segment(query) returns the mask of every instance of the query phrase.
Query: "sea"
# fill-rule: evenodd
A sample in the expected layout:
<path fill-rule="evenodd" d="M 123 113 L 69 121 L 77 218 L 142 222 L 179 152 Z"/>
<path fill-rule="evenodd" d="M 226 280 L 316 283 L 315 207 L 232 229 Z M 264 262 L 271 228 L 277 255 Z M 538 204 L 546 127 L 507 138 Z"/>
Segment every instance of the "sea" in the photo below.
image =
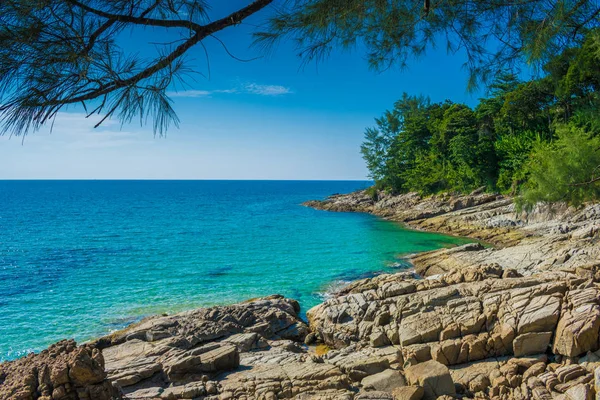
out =
<path fill-rule="evenodd" d="M 404 258 L 409 254 L 467 243 L 466 239 L 405 229 L 401 225 L 366 214 L 317 211 L 300 205 L 305 201 L 367 188 L 371 181 L 96 181 L 0 181 L 0 361 L 14 359 L 41 350 L 60 339 L 71 338 L 83 342 L 122 328 L 146 316 L 159 313 L 173 313 L 198 307 L 229 304 L 256 297 L 279 294 L 299 300 L 304 312 L 322 301 L 333 290 L 352 280 L 398 271 L 410 267 Z"/>

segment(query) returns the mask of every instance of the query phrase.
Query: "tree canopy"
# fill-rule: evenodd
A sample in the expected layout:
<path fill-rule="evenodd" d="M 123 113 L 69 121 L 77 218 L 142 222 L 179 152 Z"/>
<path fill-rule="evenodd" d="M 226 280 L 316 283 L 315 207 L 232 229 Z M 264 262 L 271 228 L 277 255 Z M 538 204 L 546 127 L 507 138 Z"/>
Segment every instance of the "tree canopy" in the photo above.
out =
<path fill-rule="evenodd" d="M 242 23 L 251 15 L 261 12 L 265 20 L 255 34 L 256 43 L 269 48 L 280 40 L 292 40 L 305 61 L 325 58 L 334 47 L 348 48 L 359 44 L 366 49 L 368 61 L 375 70 L 407 65 L 409 58 L 422 55 L 432 46 L 445 46 L 450 52 L 464 50 L 466 54 L 465 62 L 471 73 L 470 86 L 490 82 L 499 70 L 515 67 L 520 63 L 544 63 L 563 50 L 581 44 L 586 34 L 599 25 L 600 5 L 597 1 L 549 0 L 291 0 L 249 0 L 246 6 L 212 21 L 207 14 L 211 0 L 2 0 L 0 4 L 0 121 L 3 133 L 22 135 L 52 121 L 59 111 L 71 105 L 80 104 L 91 113 L 126 122 L 138 117 L 142 123 L 152 121 L 155 132 L 162 133 L 172 123 L 177 123 L 177 117 L 167 93 L 168 88 L 191 72 L 184 56 L 192 48 L 224 29 Z M 181 39 L 158 47 L 154 58 L 147 60 L 124 51 L 116 39 L 124 29 L 155 27 L 181 32 Z M 571 78 L 563 82 L 568 93 L 583 76 L 573 69 Z M 447 133 L 460 138 L 444 145 L 458 147 L 466 145 L 465 133 Z M 584 101 L 589 94 L 587 88 L 579 87 L 578 96 Z M 552 68 L 564 68 L 564 62 L 558 60 Z"/>
<path fill-rule="evenodd" d="M 600 45 L 595 32 L 590 32 L 580 46 L 569 48 L 548 61 L 544 66 L 546 73 L 542 78 L 524 81 L 511 74 L 500 74 L 489 87 L 489 94 L 474 107 L 450 102 L 433 103 L 425 97 L 404 94 L 384 116 L 375 120 L 377 126 L 366 129 L 362 152 L 377 188 L 397 192 L 417 191 L 423 194 L 431 194 L 444 191 L 457 192 L 468 192 L 481 187 L 521 195 L 519 204 L 528 207 L 539 201 L 548 202 L 564 201 L 577 205 L 586 201 L 600 198 L 600 88 Z"/>

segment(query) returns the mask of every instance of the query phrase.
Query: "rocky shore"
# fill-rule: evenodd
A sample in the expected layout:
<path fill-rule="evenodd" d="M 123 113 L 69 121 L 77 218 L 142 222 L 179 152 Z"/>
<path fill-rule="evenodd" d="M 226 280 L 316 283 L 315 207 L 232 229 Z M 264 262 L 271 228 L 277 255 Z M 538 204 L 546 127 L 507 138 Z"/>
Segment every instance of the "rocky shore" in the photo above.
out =
<path fill-rule="evenodd" d="M 355 281 L 321 304 L 308 311 L 308 324 L 301 319 L 296 301 L 275 295 L 234 305 L 199 309 L 170 316 L 156 316 L 79 347 L 72 341 L 63 341 L 38 354 L 0 365 L 0 399 L 208 399 L 391 399 L 404 400 L 465 398 L 482 399 L 537 399 L 592 400 L 600 393 L 600 273 L 599 243 L 600 205 L 590 205 L 578 210 L 561 207 L 552 210 L 540 208 L 528 214 L 517 213 L 510 198 L 476 192 L 468 196 L 440 196 L 424 199 L 415 194 L 392 196 L 380 193 L 375 200 L 363 191 L 305 204 L 312 207 L 331 211 L 368 212 L 419 229 L 472 237 L 492 245 L 471 244 L 411 256 L 415 270 Z"/>

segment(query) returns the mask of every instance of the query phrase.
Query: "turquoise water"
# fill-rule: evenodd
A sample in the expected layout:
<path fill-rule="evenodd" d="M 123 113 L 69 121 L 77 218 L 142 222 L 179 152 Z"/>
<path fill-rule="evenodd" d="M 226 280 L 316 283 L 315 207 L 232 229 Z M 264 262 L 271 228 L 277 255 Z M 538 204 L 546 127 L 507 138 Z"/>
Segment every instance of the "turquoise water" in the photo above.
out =
<path fill-rule="evenodd" d="M 362 214 L 322 212 L 300 206 L 300 202 L 367 187 L 369 182 L 218 181 L 0 181 L 0 360 L 15 358 L 31 351 L 37 351 L 62 338 L 73 337 L 79 341 L 105 334 L 149 314 L 178 311 L 201 306 L 232 303 L 254 297 L 279 293 L 299 300 L 305 310 L 319 302 L 323 294 L 333 285 L 381 271 L 392 271 L 403 254 L 434 249 L 464 242 L 463 239 L 404 230 L 399 225 Z"/>

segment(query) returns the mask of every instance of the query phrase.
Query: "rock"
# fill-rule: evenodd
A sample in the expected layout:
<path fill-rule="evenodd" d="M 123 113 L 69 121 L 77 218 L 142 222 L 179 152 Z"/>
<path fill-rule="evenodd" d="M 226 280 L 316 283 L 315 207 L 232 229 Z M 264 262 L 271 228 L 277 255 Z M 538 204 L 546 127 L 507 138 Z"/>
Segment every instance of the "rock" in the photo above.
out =
<path fill-rule="evenodd" d="M 305 339 L 305 344 L 310 345 L 317 341 L 317 335 L 313 332 L 312 332 L 308 334 Z"/>
<path fill-rule="evenodd" d="M 168 378 L 172 381 L 177 381 L 187 375 L 228 371 L 233 369 L 239 366 L 239 353 L 236 346 L 228 344 L 224 344 L 208 351 L 198 354 L 188 351 L 176 349 L 172 349 L 159 358 L 160 363 Z"/>
<path fill-rule="evenodd" d="M 544 353 L 548 347 L 552 336 L 552 332 L 543 332 L 539 333 L 526 333 L 516 337 L 513 342 L 513 347 L 514 355 L 518 357 L 528 355 Z"/>
<path fill-rule="evenodd" d="M 598 398 L 598 394 L 600 394 L 600 366 L 596 368 L 594 372 L 594 383 L 595 391 Z"/>
<path fill-rule="evenodd" d="M 239 352 L 245 352 L 249 351 L 258 347 L 258 343 L 260 336 L 256 333 L 247 333 L 235 334 L 222 341 L 224 342 L 230 343 L 236 346 Z"/>
<path fill-rule="evenodd" d="M 372 392 L 367 392 L 359 393 L 355 398 L 355 400 L 394 400 L 394 398 L 392 394 L 380 391 L 374 391 Z"/>
<path fill-rule="evenodd" d="M 189 384 L 184 385 L 172 386 L 159 393 L 159 396 L 164 399 L 193 399 L 198 398 L 207 394 L 206 388 L 204 382 L 194 382 Z"/>
<path fill-rule="evenodd" d="M 567 399 L 572 400 L 594 400 L 594 394 L 592 390 L 588 384 L 581 384 L 576 386 L 575 386 L 566 391 L 566 395 Z"/>
<path fill-rule="evenodd" d="M 91 396 L 93 400 L 104 400 L 121 399 L 121 392 L 107 380 L 102 354 L 95 348 L 86 345 L 78 347 L 73 340 L 67 340 L 56 343 L 38 354 L 31 354 L 26 357 L 10 362 L 0 363 L 0 399 L 42 399 L 46 400 L 55 399 L 87 399 Z"/>
<path fill-rule="evenodd" d="M 278 296 L 272 296 L 230 306 L 199 309 L 174 315 L 150 318 L 109 337 L 99 339 L 96 343 L 103 349 L 109 379 L 124 388 L 128 396 L 147 396 L 148 386 L 165 391 L 160 397 L 185 398 L 193 394 L 206 392 L 206 396 L 220 394 L 216 384 L 203 384 L 209 378 L 239 368 L 242 357 L 245 364 L 286 363 L 297 363 L 299 372 L 305 370 L 304 363 L 310 359 L 298 342 L 303 341 L 309 328 L 298 318 L 299 306 L 297 302 Z"/>
<path fill-rule="evenodd" d="M 564 383 L 571 381 L 579 377 L 587 374 L 587 371 L 580 365 L 575 364 L 573 365 L 565 365 L 560 367 L 555 370 L 555 373 L 559 382 Z"/>
<path fill-rule="evenodd" d="M 374 332 L 373 332 L 370 337 L 370 342 L 372 347 L 380 347 L 391 344 L 389 340 L 383 331 L 379 330 Z"/>
<path fill-rule="evenodd" d="M 552 400 L 552 395 L 545 387 L 541 386 L 538 386 L 531 389 L 531 394 L 533 399 L 538 400 Z"/>
<path fill-rule="evenodd" d="M 419 386 L 406 386 L 402 387 L 396 388 L 391 392 L 395 400 L 421 400 L 425 394 L 423 387 Z"/>
<path fill-rule="evenodd" d="M 424 198 L 414 193 L 395 195 L 381 192 L 373 196 L 363 191 L 347 195 L 339 195 L 308 205 L 330 210 L 368 212 L 421 229 L 470 236 L 494 244 L 494 248 L 477 243 L 413 255 L 410 259 L 416 270 L 385 274 L 353 282 L 307 313 L 310 328 L 299 318 L 300 304 L 277 295 L 228 306 L 203 308 L 182 313 L 152 317 L 80 348 L 73 342 L 62 342 L 41 353 L 0 365 L 0 398 L 52 400 L 106 400 L 120 397 L 117 385 L 129 400 L 203 398 L 207 400 L 266 399 L 326 400 L 451 398 L 500 399 L 590 399 L 600 379 L 600 341 L 600 247 L 597 243 L 600 224 L 600 204 L 589 204 L 579 209 L 559 207 L 554 214 L 541 205 L 526 215 L 517 212 L 510 198 L 476 191 L 467 196 L 444 194 Z"/>
<path fill-rule="evenodd" d="M 97 340 L 96 345 L 102 349 L 136 339 L 159 344 L 169 343 L 181 347 L 191 347 L 204 343 L 224 339 L 240 333 L 255 333 L 265 338 L 277 338 L 303 341 L 309 329 L 298 317 L 299 307 L 298 302 L 276 295 L 243 303 L 218 307 L 202 308 L 169 316 L 163 316 L 151 317 L 120 332 Z M 153 337 L 160 331 L 163 338 L 157 341 L 148 341 L 148 331 L 154 332 Z"/>
<path fill-rule="evenodd" d="M 531 332 L 546 332 L 555 328 L 559 318 L 562 296 L 553 294 L 551 295 L 544 295 L 533 297 L 522 310 L 522 314 L 519 320 L 517 330 L 519 334 Z"/>
<path fill-rule="evenodd" d="M 158 360 L 158 356 L 152 356 L 149 354 L 154 354 L 156 346 L 138 339 L 134 339 L 106 349 L 102 352 L 107 364 L 107 372 L 111 380 L 122 387 L 130 386 L 152 376 L 162 370 L 162 366 Z"/>
<path fill-rule="evenodd" d="M 600 307 L 598 303 L 600 300 L 600 290 L 594 287 L 585 289 L 570 291 L 567 297 L 568 304 L 573 308 L 563 314 L 557 326 L 553 349 L 555 353 L 573 357 L 583 354 L 590 350 L 598 350 L 598 338 L 600 327 Z"/>
<path fill-rule="evenodd" d="M 101 353 L 96 349 L 92 349 L 80 347 L 74 350 L 73 359 L 72 361 L 68 363 L 69 377 L 75 385 L 83 387 L 100 383 L 106 379 L 106 373 L 104 370 L 104 362 Z"/>
<path fill-rule="evenodd" d="M 418 385 L 424 387 L 424 399 L 435 399 L 440 396 L 445 395 L 453 395 L 456 393 L 454 383 L 450 375 L 448 368 L 440 363 L 432 360 L 409 367 L 405 371 L 406 379 L 410 385 Z"/>
<path fill-rule="evenodd" d="M 332 350 L 323 357 L 324 362 L 332 364 L 337 366 L 348 375 L 351 380 L 356 381 L 360 381 L 367 376 L 376 374 L 389 368 L 391 364 L 401 364 L 402 358 L 397 348 L 390 346 L 379 348 L 361 347 L 357 345 L 352 345 L 340 350 Z"/>
<path fill-rule="evenodd" d="M 376 357 L 370 357 L 372 358 L 361 359 L 351 362 L 343 367 L 345 371 L 351 379 L 355 381 L 361 381 L 364 377 L 382 372 L 389 367 L 389 362 L 386 358 Z"/>
<path fill-rule="evenodd" d="M 545 372 L 546 368 L 546 364 L 543 362 L 537 362 L 528 368 L 523 374 L 523 381 L 527 382 L 527 380 L 531 377 L 536 377 L 540 375 Z"/>
<path fill-rule="evenodd" d="M 267 391 L 272 391 L 277 398 L 289 398 L 302 395 L 321 394 L 330 398 L 342 397 L 348 395 L 349 384 L 348 379 L 339 368 L 333 365 L 324 363 L 319 364 L 307 362 L 292 362 L 284 364 L 267 363 L 236 371 L 228 374 L 219 381 L 220 393 L 235 393 L 235 397 L 239 398 L 243 395 L 249 398 L 259 398 Z"/>
<path fill-rule="evenodd" d="M 485 360 L 454 366 L 450 368 L 450 373 L 456 387 L 459 386 L 472 393 L 476 393 L 487 389 L 491 385 L 490 378 L 497 372 L 500 367 L 499 361 L 495 360 Z"/>
<path fill-rule="evenodd" d="M 447 395 L 443 395 L 436 398 L 439 400 L 455 400 L 455 397 L 453 396 Z"/>
<path fill-rule="evenodd" d="M 392 345 L 400 345 L 406 362 L 412 364 L 433 359 L 446 365 L 453 365 L 512 354 L 520 356 L 545 352 L 552 337 L 560 316 L 563 297 L 574 284 L 583 280 L 574 274 L 554 272 L 519 278 L 502 279 L 493 266 L 484 266 L 476 269 L 463 271 L 461 275 L 483 280 L 458 283 L 444 276 L 422 280 L 415 279 L 407 274 L 382 275 L 355 283 L 352 287 L 309 310 L 307 314 L 312 327 L 328 346 L 340 348 L 356 343 L 368 342 L 372 347 Z M 392 292 L 381 289 L 401 285 L 405 290 Z"/>
<path fill-rule="evenodd" d="M 365 377 L 361 382 L 361 384 L 365 390 L 372 390 L 377 391 L 392 392 L 393 389 L 401 387 L 406 386 L 406 382 L 398 370 L 387 369 L 379 373 Z"/>

